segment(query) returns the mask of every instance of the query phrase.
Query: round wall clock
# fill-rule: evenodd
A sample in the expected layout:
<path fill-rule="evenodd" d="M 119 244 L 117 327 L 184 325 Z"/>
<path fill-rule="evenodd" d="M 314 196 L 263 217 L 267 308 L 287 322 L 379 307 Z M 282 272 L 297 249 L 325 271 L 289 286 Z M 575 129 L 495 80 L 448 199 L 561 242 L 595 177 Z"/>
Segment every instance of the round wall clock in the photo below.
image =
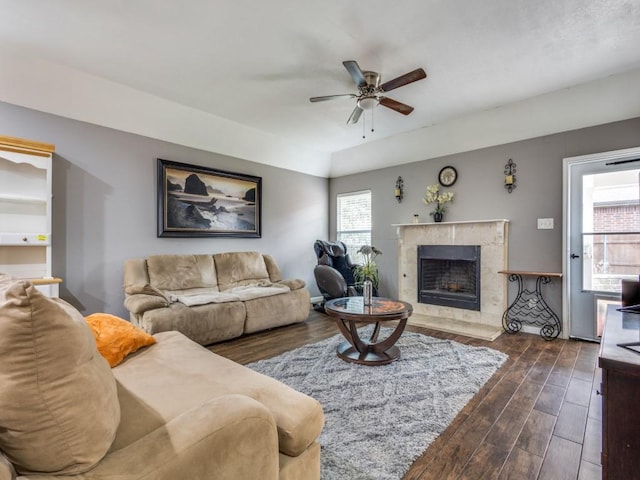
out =
<path fill-rule="evenodd" d="M 449 187 L 455 183 L 457 179 L 457 172 L 455 168 L 451 166 L 444 166 L 440 171 L 438 177 L 439 182 L 442 186 Z"/>

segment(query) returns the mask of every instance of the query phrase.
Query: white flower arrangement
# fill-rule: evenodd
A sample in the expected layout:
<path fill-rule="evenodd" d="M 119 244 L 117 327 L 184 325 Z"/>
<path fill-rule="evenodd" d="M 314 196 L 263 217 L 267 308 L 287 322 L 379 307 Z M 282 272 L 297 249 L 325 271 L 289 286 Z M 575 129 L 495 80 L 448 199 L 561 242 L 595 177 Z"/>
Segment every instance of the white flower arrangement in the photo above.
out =
<path fill-rule="evenodd" d="M 428 186 L 423 202 L 427 205 L 434 203 L 436 204 L 435 210 L 429 213 L 432 215 L 444 213 L 446 209 L 444 205 L 453 201 L 454 196 L 454 192 L 446 192 L 440 193 L 440 186 L 437 184 L 433 184 Z"/>

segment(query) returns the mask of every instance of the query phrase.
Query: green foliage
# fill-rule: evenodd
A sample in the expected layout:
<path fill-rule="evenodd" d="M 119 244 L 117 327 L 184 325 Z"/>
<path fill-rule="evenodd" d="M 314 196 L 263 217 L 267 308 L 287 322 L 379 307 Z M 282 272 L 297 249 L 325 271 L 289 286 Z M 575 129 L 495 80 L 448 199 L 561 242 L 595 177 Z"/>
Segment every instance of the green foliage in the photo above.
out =
<path fill-rule="evenodd" d="M 377 256 L 382 254 L 382 252 L 373 246 L 364 245 L 356 252 L 362 255 L 364 260 L 362 264 L 355 267 L 353 273 L 356 284 L 361 285 L 367 277 L 376 289 L 378 289 L 379 283 L 379 274 L 377 265 L 374 260 Z"/>

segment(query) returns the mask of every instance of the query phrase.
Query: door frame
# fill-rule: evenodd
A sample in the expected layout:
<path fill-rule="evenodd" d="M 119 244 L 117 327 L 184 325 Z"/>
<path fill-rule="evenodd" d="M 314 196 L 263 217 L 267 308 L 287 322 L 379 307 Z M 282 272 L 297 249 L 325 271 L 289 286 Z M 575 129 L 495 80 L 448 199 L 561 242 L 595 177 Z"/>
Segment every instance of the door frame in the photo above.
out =
<path fill-rule="evenodd" d="M 608 161 L 618 161 L 631 160 L 640 158 L 640 147 L 624 149 L 578 156 L 563 158 L 563 209 L 562 256 L 563 284 L 562 291 L 562 324 L 563 322 L 562 338 L 569 338 L 569 334 L 571 330 L 571 319 L 570 302 L 571 298 L 570 285 L 570 256 L 569 227 L 571 219 L 571 207 L 570 203 L 571 193 L 571 189 L 570 180 L 572 167 L 581 164 Z"/>

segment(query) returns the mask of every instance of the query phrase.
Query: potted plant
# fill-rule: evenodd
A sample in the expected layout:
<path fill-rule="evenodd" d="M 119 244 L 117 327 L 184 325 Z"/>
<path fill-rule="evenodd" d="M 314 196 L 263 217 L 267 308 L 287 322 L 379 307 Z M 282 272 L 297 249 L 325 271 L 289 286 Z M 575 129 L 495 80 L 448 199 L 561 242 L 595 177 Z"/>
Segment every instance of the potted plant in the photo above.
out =
<path fill-rule="evenodd" d="M 379 274 L 377 265 L 375 261 L 376 257 L 383 253 L 374 246 L 364 245 L 356 252 L 362 255 L 363 259 L 363 263 L 355 267 L 353 272 L 354 274 L 354 279 L 357 285 L 361 286 L 364 281 L 368 278 L 372 283 L 374 288 L 377 290 L 379 285 Z"/>
<path fill-rule="evenodd" d="M 454 196 L 454 192 L 446 192 L 440 193 L 440 187 L 438 184 L 434 184 L 427 187 L 427 191 L 422 201 L 427 205 L 434 203 L 436 204 L 435 209 L 430 213 L 434 218 L 434 222 L 441 222 L 443 219 L 443 215 L 446 209 L 444 205 L 453 201 Z"/>

